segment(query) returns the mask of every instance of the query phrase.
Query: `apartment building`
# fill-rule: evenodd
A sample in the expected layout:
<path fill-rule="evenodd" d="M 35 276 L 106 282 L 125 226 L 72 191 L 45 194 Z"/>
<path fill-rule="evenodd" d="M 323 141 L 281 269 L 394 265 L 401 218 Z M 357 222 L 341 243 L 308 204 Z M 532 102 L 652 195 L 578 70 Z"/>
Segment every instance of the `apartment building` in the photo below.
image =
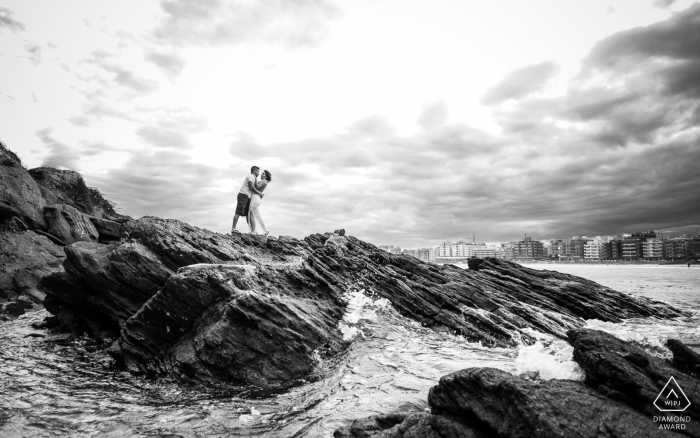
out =
<path fill-rule="evenodd" d="M 642 243 L 642 258 L 650 260 L 658 260 L 663 258 L 663 243 L 662 239 L 658 238 L 646 238 Z"/>
<path fill-rule="evenodd" d="M 592 240 L 586 236 L 574 236 L 570 239 L 563 239 L 561 245 L 559 260 L 569 262 L 582 262 L 585 258 L 585 243 Z"/>
<path fill-rule="evenodd" d="M 643 257 L 643 253 L 642 240 L 639 238 L 630 237 L 622 240 L 621 245 L 621 256 L 622 260 L 631 261 L 638 260 Z"/>
<path fill-rule="evenodd" d="M 542 242 L 535 240 L 530 236 L 525 236 L 524 240 L 516 242 L 513 248 L 513 260 L 525 261 L 543 259 L 545 254 Z"/>
<path fill-rule="evenodd" d="M 584 260 L 592 262 L 593 261 L 598 261 L 607 260 L 611 258 L 611 244 L 607 238 L 602 238 L 599 236 L 594 239 L 589 241 L 584 244 Z"/>
<path fill-rule="evenodd" d="M 488 247 L 482 242 L 455 242 L 445 241 L 438 248 L 438 252 L 437 256 L 441 258 L 466 258 L 474 256 L 474 250 L 484 250 Z"/>

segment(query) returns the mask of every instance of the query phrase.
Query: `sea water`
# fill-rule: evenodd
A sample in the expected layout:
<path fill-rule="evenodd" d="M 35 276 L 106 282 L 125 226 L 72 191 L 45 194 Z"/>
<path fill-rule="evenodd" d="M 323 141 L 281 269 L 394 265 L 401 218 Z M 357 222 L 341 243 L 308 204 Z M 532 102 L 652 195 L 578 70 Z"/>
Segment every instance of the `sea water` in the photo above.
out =
<path fill-rule="evenodd" d="M 334 430 L 366 416 L 398 411 L 413 412 L 427 410 L 427 392 L 443 375 L 469 367 L 493 367 L 517 374 L 527 371 L 538 371 L 543 379 L 558 378 L 582 379 L 581 369 L 571 360 L 572 348 L 565 342 L 534 331 L 541 340 L 534 345 L 515 348 L 488 348 L 448 334 L 437 333 L 399 315 L 386 300 L 375 300 L 359 291 L 347 295 L 348 307 L 339 327 L 345 337 L 353 342 L 346 354 L 331 363 L 319 363 L 330 370 L 327 378 L 294 388 L 284 394 L 262 399 L 252 399 L 214 389 L 192 388 L 164 380 L 154 382 L 122 372 L 110 372 L 106 366 L 110 359 L 83 339 L 64 345 L 46 341 L 44 331 L 31 328 L 48 315 L 45 311 L 33 311 L 13 321 L 0 322 L 0 436 L 150 436 L 252 436 L 301 437 L 331 436 Z M 700 268 L 637 266 L 536 265 L 531 267 L 559 270 L 588 278 L 615 289 L 664 301 L 694 312 L 690 317 L 670 321 L 636 320 L 615 324 L 589 321 L 588 326 L 641 342 L 661 355 L 668 354 L 661 343 L 668 337 L 677 337 L 691 344 L 698 345 L 700 316 Z"/>

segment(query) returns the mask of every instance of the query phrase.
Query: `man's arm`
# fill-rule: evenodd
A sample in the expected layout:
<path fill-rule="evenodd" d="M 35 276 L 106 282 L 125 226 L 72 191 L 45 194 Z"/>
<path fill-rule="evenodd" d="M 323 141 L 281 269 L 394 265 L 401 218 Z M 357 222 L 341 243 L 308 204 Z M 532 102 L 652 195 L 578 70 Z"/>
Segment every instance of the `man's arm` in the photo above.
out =
<path fill-rule="evenodd" d="M 262 197 L 263 196 L 262 192 L 261 192 L 257 189 L 252 181 L 248 180 L 248 186 L 251 191 L 257 194 Z"/>

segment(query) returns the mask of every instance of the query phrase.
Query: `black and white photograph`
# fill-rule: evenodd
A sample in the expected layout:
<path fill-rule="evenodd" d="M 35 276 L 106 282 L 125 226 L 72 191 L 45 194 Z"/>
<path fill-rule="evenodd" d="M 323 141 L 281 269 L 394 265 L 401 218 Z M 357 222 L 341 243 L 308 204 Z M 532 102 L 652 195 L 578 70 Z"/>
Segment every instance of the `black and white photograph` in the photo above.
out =
<path fill-rule="evenodd" d="M 0 0 L 0 437 L 542 438 L 700 437 L 700 0 Z"/>

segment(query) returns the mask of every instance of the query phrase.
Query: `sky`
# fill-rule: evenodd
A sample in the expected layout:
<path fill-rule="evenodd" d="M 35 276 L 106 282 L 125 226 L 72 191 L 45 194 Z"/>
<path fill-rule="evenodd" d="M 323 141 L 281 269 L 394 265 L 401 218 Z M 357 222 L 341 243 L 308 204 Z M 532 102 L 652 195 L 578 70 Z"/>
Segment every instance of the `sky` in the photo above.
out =
<path fill-rule="evenodd" d="M 379 245 L 434 246 L 446 240 L 512 241 L 526 234 L 540 240 L 583 235 L 609 235 L 653 229 L 679 234 L 700 232 L 700 2 L 685 0 L 281 0 L 104 0 L 0 0 L 0 139 L 30 167 L 49 166 L 81 172 L 88 186 L 97 187 L 124 215 L 173 218 L 219 232 L 230 232 L 238 191 L 253 164 L 273 174 L 260 211 L 271 234 L 298 237 L 345 228 L 346 233 Z"/>

